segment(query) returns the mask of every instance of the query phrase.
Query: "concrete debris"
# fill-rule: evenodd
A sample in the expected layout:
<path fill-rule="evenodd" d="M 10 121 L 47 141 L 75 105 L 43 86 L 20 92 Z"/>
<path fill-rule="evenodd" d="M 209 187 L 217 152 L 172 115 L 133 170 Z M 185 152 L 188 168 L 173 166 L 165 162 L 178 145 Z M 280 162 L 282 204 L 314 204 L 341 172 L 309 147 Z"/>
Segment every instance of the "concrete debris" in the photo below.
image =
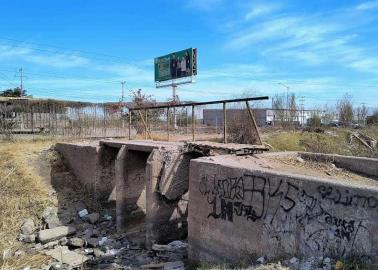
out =
<path fill-rule="evenodd" d="M 290 264 L 295 265 L 296 265 L 300 262 L 298 258 L 294 257 L 293 257 L 289 260 Z"/>
<path fill-rule="evenodd" d="M 60 238 L 74 234 L 76 231 L 75 227 L 65 226 L 61 226 L 51 229 L 42 230 L 38 232 L 38 239 L 41 243 L 45 243 L 56 240 L 60 239 Z"/>
<path fill-rule="evenodd" d="M 172 250 L 184 249 L 188 248 L 188 244 L 184 242 L 179 240 L 177 240 L 170 242 L 168 245 L 171 249 Z"/>
<path fill-rule="evenodd" d="M 101 257 L 105 256 L 105 253 L 101 250 L 97 248 L 93 249 L 93 252 L 94 256 L 98 258 Z"/>
<path fill-rule="evenodd" d="M 87 209 L 84 209 L 80 211 L 79 210 L 78 214 L 80 218 L 83 218 L 89 214 Z"/>
<path fill-rule="evenodd" d="M 29 218 L 30 219 L 26 219 L 21 227 L 21 230 L 22 234 L 27 235 L 33 234 L 33 233 L 35 229 L 34 221 L 33 220 Z"/>
<path fill-rule="evenodd" d="M 18 258 L 26 255 L 26 252 L 23 250 L 17 250 L 14 254 L 15 257 Z"/>
<path fill-rule="evenodd" d="M 27 243 L 34 243 L 36 239 L 36 235 L 34 234 L 27 235 L 21 234 L 20 235 L 18 239 L 20 241 Z"/>
<path fill-rule="evenodd" d="M 89 247 L 93 247 L 91 248 L 97 247 L 99 243 L 97 242 L 99 242 L 97 238 L 88 238 L 90 239 L 86 239 L 87 245 Z"/>
<path fill-rule="evenodd" d="M 264 264 L 266 261 L 266 257 L 264 256 L 260 257 L 255 261 L 259 264 Z"/>
<path fill-rule="evenodd" d="M 75 238 L 71 238 L 68 240 L 68 244 L 70 247 L 77 248 L 83 247 L 85 244 L 85 240 L 82 239 L 77 237 L 73 237 Z"/>
<path fill-rule="evenodd" d="M 51 270 L 58 270 L 63 269 L 63 267 L 61 263 L 55 262 L 51 264 L 50 264 L 48 269 Z"/>
<path fill-rule="evenodd" d="M 171 251 L 172 248 L 168 245 L 153 244 L 152 246 L 152 250 L 157 251 Z"/>
<path fill-rule="evenodd" d="M 100 246 L 103 246 L 108 240 L 108 238 L 106 237 L 102 237 L 98 242 Z"/>
<path fill-rule="evenodd" d="M 298 156 L 296 159 L 298 162 L 303 163 L 306 161 L 302 158 Z"/>
<path fill-rule="evenodd" d="M 49 242 L 42 246 L 42 249 L 50 249 L 55 247 L 59 245 L 59 241 L 57 240 L 55 241 L 53 241 Z"/>
<path fill-rule="evenodd" d="M 100 217 L 99 213 L 93 213 L 86 215 L 86 219 L 92 224 L 93 224 L 97 223 Z"/>
<path fill-rule="evenodd" d="M 75 267 L 83 265 L 88 259 L 86 256 L 77 253 L 69 250 L 66 246 L 62 247 L 58 247 L 50 251 L 46 251 L 46 255 L 50 256 L 55 259 L 64 264 L 66 264 L 70 266 L 71 267 Z"/>
<path fill-rule="evenodd" d="M 68 240 L 67 237 L 64 237 L 59 240 L 59 245 L 60 245 L 64 246 L 68 244 Z"/>

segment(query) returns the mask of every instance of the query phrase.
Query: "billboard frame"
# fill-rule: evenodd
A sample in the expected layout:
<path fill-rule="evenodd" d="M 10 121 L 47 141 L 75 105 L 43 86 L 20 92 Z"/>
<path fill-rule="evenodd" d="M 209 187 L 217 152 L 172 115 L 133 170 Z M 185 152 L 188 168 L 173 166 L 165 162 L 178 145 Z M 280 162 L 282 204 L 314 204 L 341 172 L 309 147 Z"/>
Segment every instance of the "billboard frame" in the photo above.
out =
<path fill-rule="evenodd" d="M 192 51 L 192 59 L 191 74 L 192 75 L 179 78 L 174 78 L 162 81 L 156 81 L 155 79 L 155 84 L 156 88 L 160 88 L 169 87 L 175 88 L 179 85 L 187 84 L 196 82 L 197 70 L 198 70 L 197 65 L 198 61 L 197 57 L 198 55 L 197 48 L 189 48 L 187 49 L 181 51 L 183 51 L 191 49 Z M 170 55 L 176 53 L 178 52 L 173 52 L 166 55 Z M 160 57 L 155 58 L 156 59 Z"/>

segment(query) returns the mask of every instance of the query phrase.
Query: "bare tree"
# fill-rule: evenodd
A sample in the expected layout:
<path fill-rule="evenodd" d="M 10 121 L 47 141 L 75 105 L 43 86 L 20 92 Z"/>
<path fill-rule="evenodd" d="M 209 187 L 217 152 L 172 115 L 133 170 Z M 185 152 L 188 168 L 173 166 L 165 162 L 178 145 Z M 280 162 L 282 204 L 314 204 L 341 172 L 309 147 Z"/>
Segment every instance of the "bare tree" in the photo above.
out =
<path fill-rule="evenodd" d="M 362 104 L 362 105 L 357 107 L 355 111 L 355 113 L 357 117 L 358 122 L 359 124 L 363 124 L 364 126 L 365 122 L 368 112 L 368 108 L 364 105 L 366 104 Z"/>
<path fill-rule="evenodd" d="M 139 107 L 154 106 L 158 103 L 155 100 L 152 95 L 148 95 L 142 92 L 142 88 L 135 91 L 131 91 L 132 101 L 132 107 Z M 139 110 L 134 112 L 132 119 L 132 123 L 134 126 L 138 134 L 142 134 L 145 130 L 145 126 L 146 112 L 142 110 L 142 111 Z M 148 122 L 147 124 L 150 128 L 151 124 L 156 124 L 160 122 L 160 118 L 163 112 L 163 109 L 155 109 L 153 110 L 148 110 Z"/>
<path fill-rule="evenodd" d="M 327 104 L 323 107 L 323 113 L 321 117 L 323 121 L 323 123 L 327 125 L 331 123 L 335 118 L 337 114 L 335 110 L 335 107 L 332 106 L 332 107 Z"/>
<path fill-rule="evenodd" d="M 5 139 L 9 140 L 13 138 L 13 131 L 15 124 L 14 119 L 14 115 L 13 117 L 14 112 L 12 110 L 13 108 L 14 107 L 5 103 L 4 104 L 0 104 L 0 135 Z"/>
<path fill-rule="evenodd" d="M 274 112 L 274 117 L 276 118 L 273 120 L 279 122 L 283 127 L 285 123 L 285 96 L 276 94 L 273 99 L 272 105 Z"/>
<path fill-rule="evenodd" d="M 339 120 L 340 124 L 345 125 L 350 125 L 352 122 L 354 114 L 353 109 L 353 105 L 351 101 L 352 97 L 347 93 L 339 100 L 338 99 L 337 106 L 339 114 Z"/>
<path fill-rule="evenodd" d="M 288 97 L 287 112 L 287 119 L 290 124 L 291 125 L 293 126 L 297 116 L 297 109 L 296 98 L 294 93 L 290 93 Z"/>

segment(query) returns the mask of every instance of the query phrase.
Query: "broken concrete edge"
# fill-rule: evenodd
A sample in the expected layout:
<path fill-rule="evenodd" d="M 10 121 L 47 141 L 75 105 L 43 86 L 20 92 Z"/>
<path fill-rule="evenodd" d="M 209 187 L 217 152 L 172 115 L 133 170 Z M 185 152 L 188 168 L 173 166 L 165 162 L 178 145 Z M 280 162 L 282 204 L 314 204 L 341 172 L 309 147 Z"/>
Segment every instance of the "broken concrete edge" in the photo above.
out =
<path fill-rule="evenodd" d="M 351 187 L 362 190 L 378 190 L 378 187 L 371 187 L 373 186 L 366 187 L 362 187 L 358 184 L 354 182 L 345 182 L 339 179 L 332 180 L 332 178 L 329 178 L 314 176 L 305 175 L 297 173 L 283 172 L 278 172 L 274 169 L 264 168 L 260 168 L 257 169 L 253 167 L 253 171 L 263 174 L 264 173 L 268 173 L 275 176 L 285 176 L 293 180 L 298 179 L 302 179 L 315 182 L 322 183 L 327 183 L 332 182 L 333 185 L 340 187 Z M 214 162 L 213 157 L 202 157 L 200 158 L 191 160 L 191 162 L 205 162 L 211 164 Z M 268 155 L 274 155 L 276 154 L 282 156 L 287 156 L 287 154 L 297 154 L 301 152 L 278 152 L 276 153 L 269 153 Z M 249 170 L 241 165 L 229 164 L 226 166 L 231 169 L 240 169 Z M 222 158 L 222 156 L 230 156 L 228 155 L 220 155 L 216 158 Z M 374 159 L 378 163 L 378 159 Z M 268 154 L 258 154 L 261 155 L 266 155 Z"/>

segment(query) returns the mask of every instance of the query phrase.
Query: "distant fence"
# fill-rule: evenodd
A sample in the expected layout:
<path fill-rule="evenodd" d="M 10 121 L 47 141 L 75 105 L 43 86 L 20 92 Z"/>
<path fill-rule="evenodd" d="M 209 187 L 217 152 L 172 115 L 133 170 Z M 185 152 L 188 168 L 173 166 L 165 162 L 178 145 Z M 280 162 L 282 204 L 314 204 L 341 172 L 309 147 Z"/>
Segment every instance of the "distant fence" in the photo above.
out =
<path fill-rule="evenodd" d="M 124 137 L 128 135 L 127 116 L 127 109 L 123 104 L 114 103 L 110 104 L 102 103 L 70 102 L 65 101 L 49 100 L 17 99 L 4 99 L 0 101 L 0 133 L 3 137 L 20 136 L 43 136 L 66 137 L 92 138 L 103 137 Z"/>
<path fill-rule="evenodd" d="M 144 139 L 181 141 L 208 140 L 213 140 L 221 142 L 228 142 L 261 143 L 258 133 L 255 118 L 256 114 L 251 108 L 255 106 L 257 102 L 267 100 L 269 97 L 255 97 L 251 98 L 245 98 L 204 102 L 178 103 L 157 103 L 150 102 L 137 105 L 130 103 L 96 103 L 50 100 L 27 99 L 17 98 L 0 99 L 0 137 L 7 138 L 19 137 L 24 138 L 35 138 L 47 136 L 61 138 L 111 138 Z M 207 123 L 204 118 L 208 109 L 213 110 L 221 110 L 221 114 L 215 117 L 214 123 Z M 234 114 L 235 110 L 242 113 Z"/>

